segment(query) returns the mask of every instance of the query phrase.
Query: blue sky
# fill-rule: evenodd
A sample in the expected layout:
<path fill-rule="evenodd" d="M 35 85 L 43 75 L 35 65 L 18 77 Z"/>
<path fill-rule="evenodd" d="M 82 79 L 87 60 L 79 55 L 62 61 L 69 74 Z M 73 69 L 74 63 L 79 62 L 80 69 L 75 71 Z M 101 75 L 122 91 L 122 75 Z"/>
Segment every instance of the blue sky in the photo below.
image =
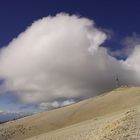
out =
<path fill-rule="evenodd" d="M 118 44 L 119 41 L 124 37 L 129 35 L 129 36 L 134 32 L 135 32 L 139 33 L 140 31 L 139 24 L 140 26 L 140 1 L 138 0 L 123 0 L 125 1 L 117 0 L 114 1 L 110 0 L 105 1 L 103 0 L 81 0 L 83 1 L 77 0 L 58 0 L 26 0 L 22 1 L 14 0 L 11 1 L 7 0 L 2 0 L 0 3 L 0 16 L 1 20 L 0 25 L 0 47 L 1 47 L 7 44 L 15 37 L 20 33 L 23 31 L 34 21 L 45 16 L 51 15 L 55 15 L 56 13 L 63 12 L 67 12 L 73 14 L 78 14 L 95 20 L 96 24 L 100 27 L 113 30 L 114 34 L 114 37 L 110 43 L 112 43 L 111 47 L 112 47 L 116 48 L 117 46 L 114 42 Z"/>
<path fill-rule="evenodd" d="M 1 0 L 0 3 L 0 48 L 8 45 L 8 43 L 20 33 L 22 32 L 36 20 L 49 15 L 54 15 L 60 12 L 64 12 L 72 14 L 76 14 L 94 20 L 97 26 L 97 27 L 110 30 L 112 32 L 112 36 L 110 40 L 106 41 L 104 45 L 108 47 L 112 50 L 116 50 L 123 47 L 121 43 L 124 38 L 133 34 L 133 33 L 140 34 L 140 0 L 106 0 L 108 1 L 102 0 L 11 0 L 13 1 L 7 0 Z M 0 106 L 2 110 L 17 110 L 24 109 L 29 111 L 30 110 L 36 111 L 35 105 L 29 105 L 20 103 L 15 99 L 17 98 L 9 93 L 3 94 L 0 97 Z M 4 80 L 0 79 L 0 84 L 2 84 Z"/>

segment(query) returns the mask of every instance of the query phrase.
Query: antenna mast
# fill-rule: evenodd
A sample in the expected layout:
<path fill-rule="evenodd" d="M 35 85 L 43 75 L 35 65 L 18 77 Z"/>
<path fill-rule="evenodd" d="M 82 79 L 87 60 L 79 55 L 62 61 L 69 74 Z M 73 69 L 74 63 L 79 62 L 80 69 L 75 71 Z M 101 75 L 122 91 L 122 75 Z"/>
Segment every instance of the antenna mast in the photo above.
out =
<path fill-rule="evenodd" d="M 116 76 L 116 88 L 120 87 L 120 82 L 117 74 Z"/>

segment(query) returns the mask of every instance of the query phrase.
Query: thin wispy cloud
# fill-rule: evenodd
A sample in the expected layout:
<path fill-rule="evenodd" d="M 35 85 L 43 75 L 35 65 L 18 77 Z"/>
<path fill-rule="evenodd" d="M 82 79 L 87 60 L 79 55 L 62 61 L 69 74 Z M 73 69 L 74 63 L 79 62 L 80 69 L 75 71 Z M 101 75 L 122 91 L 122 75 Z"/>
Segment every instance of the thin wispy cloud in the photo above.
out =
<path fill-rule="evenodd" d="M 111 55 L 115 57 L 119 57 L 122 58 L 120 57 L 126 58 L 130 56 L 133 52 L 135 47 L 139 45 L 140 43 L 140 35 L 136 33 L 133 33 L 132 36 L 128 36 L 123 39 L 120 43 L 121 43 L 122 48 L 114 51 L 110 51 L 109 49 L 110 56 Z"/>

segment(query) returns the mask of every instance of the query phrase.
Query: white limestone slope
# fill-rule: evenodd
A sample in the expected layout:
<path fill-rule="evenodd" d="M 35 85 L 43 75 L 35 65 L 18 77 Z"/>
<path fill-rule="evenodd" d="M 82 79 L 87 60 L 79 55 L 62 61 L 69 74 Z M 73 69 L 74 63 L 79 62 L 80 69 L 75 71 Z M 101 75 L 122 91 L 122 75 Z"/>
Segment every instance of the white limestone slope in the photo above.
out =
<path fill-rule="evenodd" d="M 61 129 L 47 133 L 33 137 L 26 140 L 139 140 L 140 138 L 140 107 L 136 107 L 138 108 L 133 108 L 125 110 L 123 110 L 123 111 L 101 117 L 87 121 L 74 125 Z"/>
<path fill-rule="evenodd" d="M 88 99 L 72 105 L 46 112 L 41 113 L 34 115 L 21 119 L 3 124 L 0 125 L 0 140 L 23 140 L 28 138 L 42 140 L 46 140 L 74 139 L 78 139 L 76 140 L 82 139 L 86 140 L 95 139 L 101 139 L 99 140 L 106 139 L 112 137 L 112 140 L 121 139 L 126 139 L 129 135 L 133 136 L 132 134 L 139 136 L 139 117 L 140 95 L 140 87 L 128 87 L 116 89 L 110 92 L 102 94 L 102 95 Z"/>

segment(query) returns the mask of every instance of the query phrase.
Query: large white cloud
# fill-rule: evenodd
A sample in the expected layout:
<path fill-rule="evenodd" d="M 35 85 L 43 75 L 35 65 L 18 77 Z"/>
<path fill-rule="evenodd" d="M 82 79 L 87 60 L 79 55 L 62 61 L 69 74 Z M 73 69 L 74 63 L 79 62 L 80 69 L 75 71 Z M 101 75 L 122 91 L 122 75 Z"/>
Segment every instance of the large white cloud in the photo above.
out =
<path fill-rule="evenodd" d="M 5 86 L 7 90 L 12 91 L 16 94 L 20 101 L 27 103 L 37 103 L 43 105 L 51 104 L 58 100 L 62 100 L 61 107 L 66 99 L 66 101 L 72 100 L 73 102 L 78 99 L 85 98 L 96 95 L 102 92 L 110 89 L 115 87 L 115 79 L 116 75 L 118 75 L 122 84 L 133 84 L 140 85 L 139 70 L 140 72 L 139 65 L 140 55 L 139 51 L 135 51 L 126 61 L 119 61 L 114 58 L 107 53 L 107 49 L 101 46 L 107 38 L 107 35 L 102 31 L 96 27 L 93 21 L 86 18 L 81 18 L 77 16 L 60 13 L 53 17 L 49 16 L 39 20 L 33 23 L 26 31 L 22 33 L 15 39 L 6 47 L 0 50 L 0 77 L 5 79 Z"/>

